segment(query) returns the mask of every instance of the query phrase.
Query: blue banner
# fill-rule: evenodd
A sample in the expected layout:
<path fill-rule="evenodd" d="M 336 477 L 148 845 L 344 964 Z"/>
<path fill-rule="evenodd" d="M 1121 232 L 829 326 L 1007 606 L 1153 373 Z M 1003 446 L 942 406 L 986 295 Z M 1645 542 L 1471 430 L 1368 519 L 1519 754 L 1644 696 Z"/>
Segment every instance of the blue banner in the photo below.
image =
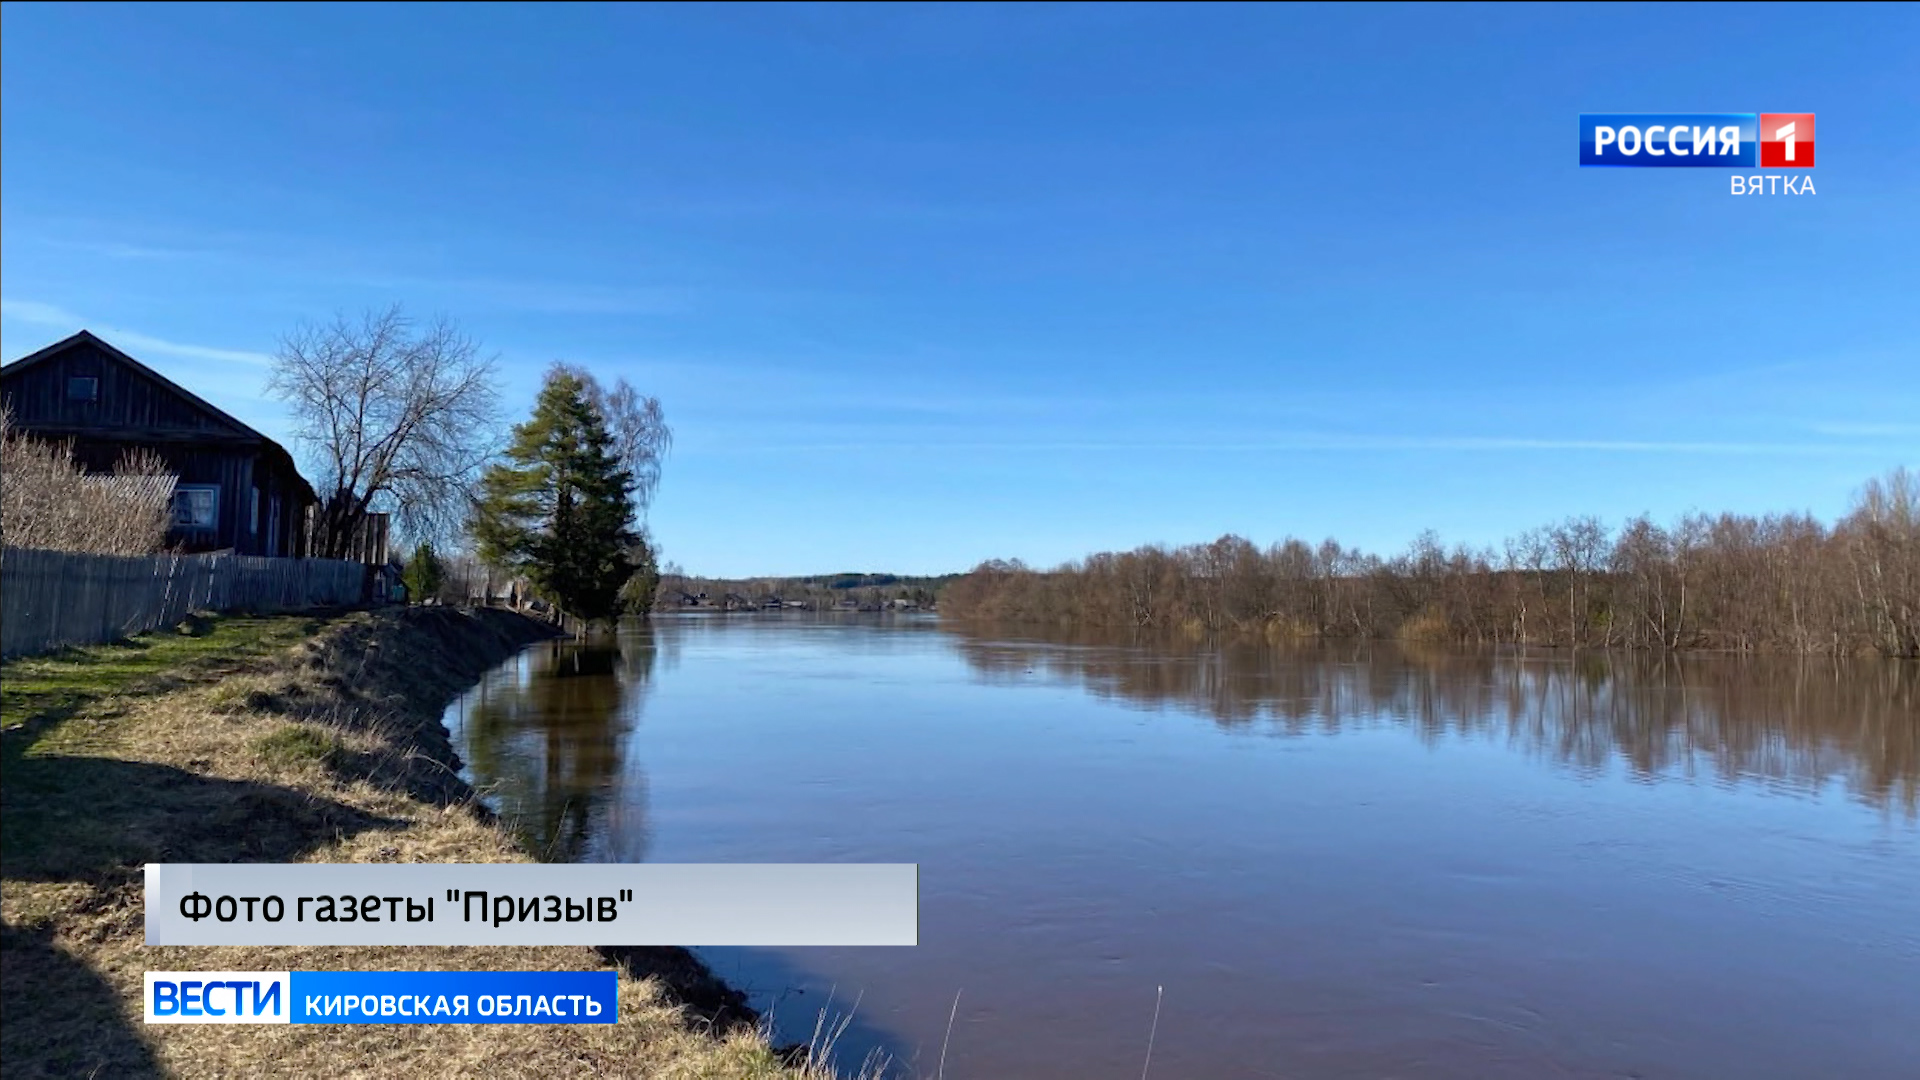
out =
<path fill-rule="evenodd" d="M 617 974 L 611 970 L 552 972 L 479 971 L 290 972 L 290 1022 L 320 1024 L 398 1023 L 403 1024 L 557 1024 L 616 1023 L 619 1011 Z"/>
<path fill-rule="evenodd" d="M 1581 166 L 1751 168 L 1757 165 L 1758 126 L 1756 113 L 1731 114 L 1580 114 L 1580 162 Z"/>

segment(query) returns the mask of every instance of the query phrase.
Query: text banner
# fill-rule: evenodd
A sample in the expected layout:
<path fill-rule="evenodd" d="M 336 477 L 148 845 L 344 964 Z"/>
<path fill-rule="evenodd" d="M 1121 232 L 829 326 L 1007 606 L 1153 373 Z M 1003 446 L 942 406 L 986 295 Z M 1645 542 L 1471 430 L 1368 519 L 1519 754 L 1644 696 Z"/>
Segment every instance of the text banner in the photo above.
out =
<path fill-rule="evenodd" d="M 150 864 L 146 867 L 145 920 L 147 945 L 448 945 L 909 946 L 917 943 L 918 873 L 916 864 Z"/>
<path fill-rule="evenodd" d="M 145 1022 L 156 1024 L 613 1024 L 618 1020 L 618 976 L 614 971 L 455 971 L 199 972 L 151 971 L 145 973 Z"/>

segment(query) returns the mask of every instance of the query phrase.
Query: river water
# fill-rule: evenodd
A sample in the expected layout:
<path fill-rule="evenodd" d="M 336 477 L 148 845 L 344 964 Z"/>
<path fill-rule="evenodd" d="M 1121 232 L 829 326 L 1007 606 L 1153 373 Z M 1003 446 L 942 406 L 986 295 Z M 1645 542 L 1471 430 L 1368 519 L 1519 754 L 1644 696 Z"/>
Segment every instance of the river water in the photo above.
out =
<path fill-rule="evenodd" d="M 884 1052 L 904 1074 L 965 1078 L 1190 1077 L 1920 1077 L 1920 669 L 1898 662 L 1412 650 L 1380 644 L 1216 644 L 954 629 L 926 617 L 662 617 L 597 645 L 540 644 L 495 671 L 447 712 L 469 776 L 549 859 L 684 862 L 914 861 L 921 869 L 920 945 L 909 949 L 700 949 L 716 971 L 772 1012 L 784 1038 L 804 1042 L 823 1013 L 843 1023 L 838 1061 Z"/>

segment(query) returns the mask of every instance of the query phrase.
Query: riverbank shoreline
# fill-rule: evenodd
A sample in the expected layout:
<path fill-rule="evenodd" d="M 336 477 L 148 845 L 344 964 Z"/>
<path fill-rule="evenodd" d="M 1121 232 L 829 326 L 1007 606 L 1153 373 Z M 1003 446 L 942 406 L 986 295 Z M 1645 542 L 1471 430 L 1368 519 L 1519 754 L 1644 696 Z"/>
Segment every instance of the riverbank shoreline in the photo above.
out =
<path fill-rule="evenodd" d="M 465 783 L 442 715 L 447 704 L 491 668 L 557 630 L 508 611 L 418 607 L 323 615 L 212 618 L 124 643 L 8 662 L 4 669 L 4 783 L 0 783 L 0 905 L 5 955 L 0 1000 L 8 1019 L 0 1043 L 6 1076 L 221 1075 L 262 1070 L 383 1076 L 484 1072 L 501 1077 L 593 1073 L 762 1077 L 809 1075 L 774 1052 L 744 999 L 684 950 L 617 948 L 149 948 L 144 945 L 140 868 L 149 861 L 474 862 L 532 861 Z M 621 969 L 621 1023 L 605 1027 L 348 1026 L 338 1027 L 144 1026 L 140 979 L 145 970 L 499 969 L 576 970 Z"/>

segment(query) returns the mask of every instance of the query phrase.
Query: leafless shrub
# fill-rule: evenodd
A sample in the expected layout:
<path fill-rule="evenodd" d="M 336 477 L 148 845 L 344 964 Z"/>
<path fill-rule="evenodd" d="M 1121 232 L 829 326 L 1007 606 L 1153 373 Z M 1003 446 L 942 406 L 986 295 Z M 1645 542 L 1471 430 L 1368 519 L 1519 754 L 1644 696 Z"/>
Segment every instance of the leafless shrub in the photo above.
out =
<path fill-rule="evenodd" d="M 9 416 L 0 410 L 0 534 L 7 546 L 118 555 L 142 555 L 161 550 L 171 523 L 173 490 L 177 479 L 158 456 L 148 451 L 132 451 L 123 456 L 112 475 L 90 475 L 75 460 L 70 443 L 52 443 L 30 437 L 14 429 Z"/>

